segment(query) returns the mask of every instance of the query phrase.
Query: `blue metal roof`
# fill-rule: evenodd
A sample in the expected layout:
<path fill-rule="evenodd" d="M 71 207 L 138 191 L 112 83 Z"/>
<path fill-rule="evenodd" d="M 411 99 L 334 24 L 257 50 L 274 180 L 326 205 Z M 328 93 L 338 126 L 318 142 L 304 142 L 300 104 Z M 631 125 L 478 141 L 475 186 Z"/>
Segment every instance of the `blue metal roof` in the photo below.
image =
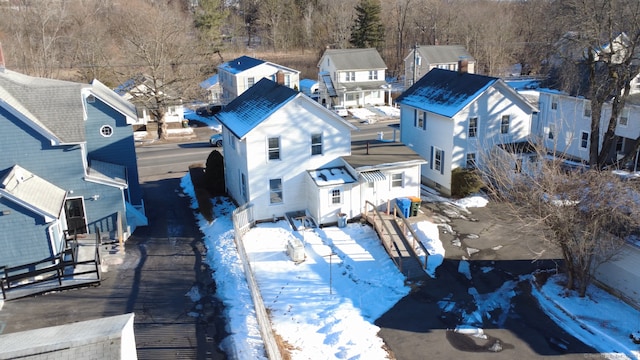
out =
<path fill-rule="evenodd" d="M 243 56 L 227 62 L 220 65 L 219 68 L 223 69 L 233 74 L 237 74 L 266 62 L 263 60 L 257 59 L 247 56 Z"/>
<path fill-rule="evenodd" d="M 445 116 L 451 118 L 476 98 L 490 86 L 497 82 L 498 78 L 475 74 L 467 73 L 463 73 L 435 68 L 430 71 L 404 92 L 396 99 L 397 103 Z"/>
<path fill-rule="evenodd" d="M 217 83 L 218 83 L 218 75 L 216 74 L 212 76 L 203 81 L 199 84 L 200 87 L 204 89 L 208 89 L 209 88 Z"/>
<path fill-rule="evenodd" d="M 269 79 L 263 78 L 236 98 L 230 103 L 224 107 L 222 111 L 214 116 L 237 137 L 241 139 L 280 108 L 301 93 L 283 85 L 278 84 Z"/>

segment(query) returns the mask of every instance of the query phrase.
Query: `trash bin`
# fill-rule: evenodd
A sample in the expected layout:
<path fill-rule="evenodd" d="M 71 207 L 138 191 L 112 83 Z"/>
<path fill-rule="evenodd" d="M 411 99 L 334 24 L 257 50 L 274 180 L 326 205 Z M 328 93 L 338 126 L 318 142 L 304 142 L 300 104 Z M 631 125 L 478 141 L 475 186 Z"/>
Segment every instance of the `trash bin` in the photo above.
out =
<path fill-rule="evenodd" d="M 405 218 L 408 218 L 410 215 L 410 209 L 411 203 L 410 199 L 406 198 L 396 198 L 396 203 L 398 207 L 402 213 Z"/>
<path fill-rule="evenodd" d="M 344 213 L 338 213 L 338 226 L 339 228 L 343 228 L 346 227 L 347 223 L 347 215 Z"/>
<path fill-rule="evenodd" d="M 184 128 L 188 128 L 189 126 L 189 121 L 185 119 L 186 120 L 182 120 L 182 127 Z"/>
<path fill-rule="evenodd" d="M 409 198 L 411 202 L 411 207 L 410 216 L 417 216 L 421 205 L 421 198 L 419 197 L 412 197 L 414 196 L 410 197 Z"/>

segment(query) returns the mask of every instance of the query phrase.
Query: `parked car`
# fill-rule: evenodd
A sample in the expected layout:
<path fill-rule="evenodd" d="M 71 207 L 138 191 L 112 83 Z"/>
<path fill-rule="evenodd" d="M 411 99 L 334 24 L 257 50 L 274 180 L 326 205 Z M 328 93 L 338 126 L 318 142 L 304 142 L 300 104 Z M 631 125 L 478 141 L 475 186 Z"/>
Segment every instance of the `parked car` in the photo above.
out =
<path fill-rule="evenodd" d="M 347 110 L 344 106 L 340 105 L 334 105 L 333 107 L 332 105 L 332 110 L 337 114 L 342 117 L 346 117 L 349 115 Z"/>
<path fill-rule="evenodd" d="M 222 105 L 206 105 L 208 106 L 203 106 L 196 109 L 196 114 L 202 116 L 212 116 L 222 110 Z"/>
<path fill-rule="evenodd" d="M 216 133 L 211 136 L 209 141 L 210 145 L 210 146 L 221 147 L 222 147 L 222 142 L 223 138 L 221 133 Z"/>

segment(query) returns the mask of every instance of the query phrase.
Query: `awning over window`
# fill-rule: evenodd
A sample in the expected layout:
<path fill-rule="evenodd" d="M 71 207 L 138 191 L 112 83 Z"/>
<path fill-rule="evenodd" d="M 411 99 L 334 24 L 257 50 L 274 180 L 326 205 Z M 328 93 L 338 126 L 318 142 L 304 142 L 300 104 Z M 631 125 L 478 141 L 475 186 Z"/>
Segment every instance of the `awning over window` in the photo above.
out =
<path fill-rule="evenodd" d="M 330 97 L 337 97 L 337 94 L 332 81 L 330 74 L 324 74 L 321 76 L 323 83 L 324 81 L 325 86 Z"/>
<path fill-rule="evenodd" d="M 367 182 L 374 182 L 379 181 L 386 180 L 386 176 L 379 170 L 374 170 L 370 171 L 362 172 L 360 174 L 363 179 Z"/>

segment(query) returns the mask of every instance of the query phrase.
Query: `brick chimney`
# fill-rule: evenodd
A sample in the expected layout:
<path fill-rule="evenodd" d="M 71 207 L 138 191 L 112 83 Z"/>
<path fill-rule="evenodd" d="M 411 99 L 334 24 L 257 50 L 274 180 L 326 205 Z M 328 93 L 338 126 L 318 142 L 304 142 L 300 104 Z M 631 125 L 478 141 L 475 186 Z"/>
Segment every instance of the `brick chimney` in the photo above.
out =
<path fill-rule="evenodd" d="M 5 62 L 2 48 L 2 44 L 0 42 L 0 72 L 5 72 L 6 67 L 5 66 Z"/>
<path fill-rule="evenodd" d="M 282 70 L 278 70 L 276 74 L 276 83 L 280 85 L 284 85 L 284 72 Z"/>
<path fill-rule="evenodd" d="M 468 60 L 464 59 L 459 59 L 458 62 L 458 73 L 463 74 L 467 73 L 468 71 Z"/>

